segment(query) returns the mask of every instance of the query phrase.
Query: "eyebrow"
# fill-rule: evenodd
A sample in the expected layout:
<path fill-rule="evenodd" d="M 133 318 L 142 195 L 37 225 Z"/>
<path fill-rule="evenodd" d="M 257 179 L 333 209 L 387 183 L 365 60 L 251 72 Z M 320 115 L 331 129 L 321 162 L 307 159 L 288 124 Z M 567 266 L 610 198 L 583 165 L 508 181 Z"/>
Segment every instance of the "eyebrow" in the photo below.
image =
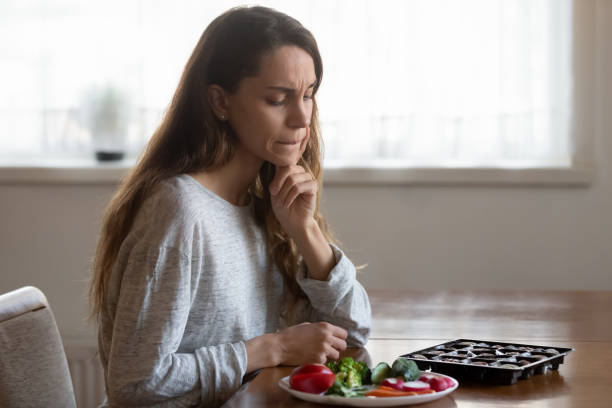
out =
<path fill-rule="evenodd" d="M 289 94 L 292 94 L 296 92 L 296 89 L 282 86 L 268 86 L 267 89 L 277 90 L 278 91 Z M 309 85 L 309 87 L 307 89 L 313 88 L 316 83 L 316 81 Z"/>

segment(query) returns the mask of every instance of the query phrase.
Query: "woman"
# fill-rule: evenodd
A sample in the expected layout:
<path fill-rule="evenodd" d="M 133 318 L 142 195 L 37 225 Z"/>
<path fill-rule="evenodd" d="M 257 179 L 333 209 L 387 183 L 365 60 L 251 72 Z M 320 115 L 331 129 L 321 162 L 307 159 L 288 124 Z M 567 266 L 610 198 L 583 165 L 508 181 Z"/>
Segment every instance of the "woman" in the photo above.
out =
<path fill-rule="evenodd" d="M 331 239 L 318 207 L 318 188 L 321 183 L 320 146 L 315 96 L 321 80 L 322 63 L 314 38 L 299 22 L 270 8 L 234 8 L 215 19 L 204 32 L 188 62 L 168 112 L 133 172 L 120 188 L 107 209 L 96 254 L 91 292 L 93 311 L 99 322 L 99 350 L 105 373 L 108 406 L 217 406 L 229 398 L 240 386 L 244 375 L 260 368 L 278 365 L 298 365 L 335 359 L 348 346 L 364 346 L 370 331 L 370 308 L 367 294 L 356 280 L 354 266 L 339 249 L 329 243 Z"/>

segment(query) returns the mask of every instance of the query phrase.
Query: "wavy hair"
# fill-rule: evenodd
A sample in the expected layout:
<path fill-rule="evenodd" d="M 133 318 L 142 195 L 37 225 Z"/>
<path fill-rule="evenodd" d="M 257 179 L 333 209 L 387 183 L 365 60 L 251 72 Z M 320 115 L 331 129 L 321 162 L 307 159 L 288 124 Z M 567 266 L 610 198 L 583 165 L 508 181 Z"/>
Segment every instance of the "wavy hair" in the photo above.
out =
<path fill-rule="evenodd" d="M 134 168 L 123 181 L 105 210 L 101 231 L 94 259 L 90 293 L 91 317 L 99 317 L 104 313 L 110 275 L 122 244 L 130 230 L 136 215 L 145 199 L 161 181 L 177 175 L 218 168 L 227 163 L 234 155 L 237 138 L 228 124 L 219 120 L 214 114 L 207 97 L 208 85 L 217 84 L 230 93 L 236 91 L 241 80 L 258 72 L 261 58 L 267 53 L 283 45 L 298 46 L 313 58 L 316 76 L 313 97 L 313 110 L 310 125 L 310 136 L 299 164 L 308 170 L 321 188 L 322 180 L 322 148 L 315 96 L 323 75 L 322 62 L 314 36 L 296 20 L 273 9 L 262 7 L 238 7 L 229 10 L 212 21 L 202 34 L 184 69 L 178 86 L 165 115 Z M 274 166 L 265 161 L 257 176 L 249 187 L 256 222 L 265 230 L 268 252 L 284 278 L 290 301 L 293 305 L 304 296 L 295 278 L 301 264 L 295 243 L 282 229 L 273 213 L 268 187 L 274 176 Z M 318 200 L 314 218 L 329 241 L 334 240 L 320 211 Z"/>

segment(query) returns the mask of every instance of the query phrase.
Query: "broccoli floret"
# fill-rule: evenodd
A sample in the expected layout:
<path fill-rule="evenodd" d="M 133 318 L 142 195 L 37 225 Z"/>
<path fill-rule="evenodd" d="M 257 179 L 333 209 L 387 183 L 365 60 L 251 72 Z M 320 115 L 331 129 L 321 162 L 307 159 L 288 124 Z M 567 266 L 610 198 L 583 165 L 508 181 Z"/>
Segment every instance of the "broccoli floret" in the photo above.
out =
<path fill-rule="evenodd" d="M 355 361 L 350 357 L 346 357 L 339 361 L 339 371 L 343 371 L 346 372 L 351 370 L 354 369 L 355 365 Z"/>
<path fill-rule="evenodd" d="M 338 371 L 339 361 L 330 361 L 325 364 L 330 370 L 331 370 L 335 373 L 339 372 Z"/>
<path fill-rule="evenodd" d="M 363 384 L 369 382 L 370 376 L 370 371 L 367 364 L 355 361 L 352 357 L 346 357 L 339 361 L 333 361 L 326 364 L 336 375 L 336 381 L 340 383 L 343 386 L 351 388 L 354 387 L 359 387 Z"/>
<path fill-rule="evenodd" d="M 358 372 L 361 378 L 362 385 L 363 384 L 368 384 L 370 383 L 371 375 L 371 371 L 369 367 L 365 363 L 361 362 L 355 362 L 358 366 Z"/>
<path fill-rule="evenodd" d="M 399 358 L 395 360 L 392 366 L 392 376 L 397 377 L 402 376 L 407 381 L 412 381 L 417 379 L 420 375 L 420 371 L 416 363 L 403 357 L 399 357 Z"/>
<path fill-rule="evenodd" d="M 344 381 L 345 385 L 346 386 L 351 388 L 356 387 L 358 387 L 362 385 L 361 380 L 361 378 L 357 371 L 353 370 L 347 371 L 347 375 Z"/>
<path fill-rule="evenodd" d="M 341 385 L 337 380 L 332 386 L 326 393 L 326 395 L 339 395 L 348 398 L 364 397 L 366 392 L 369 390 L 367 387 L 361 387 L 349 388 Z"/>

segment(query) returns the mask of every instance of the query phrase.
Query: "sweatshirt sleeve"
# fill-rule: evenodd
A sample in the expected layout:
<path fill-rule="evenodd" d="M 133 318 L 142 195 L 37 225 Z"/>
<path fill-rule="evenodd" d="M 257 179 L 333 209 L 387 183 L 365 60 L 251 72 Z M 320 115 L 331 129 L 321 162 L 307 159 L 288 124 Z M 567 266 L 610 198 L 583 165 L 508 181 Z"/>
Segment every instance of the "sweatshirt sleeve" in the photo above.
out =
<path fill-rule="evenodd" d="M 130 254 L 123 272 L 112 331 L 112 341 L 108 355 L 107 382 L 107 393 L 110 406 L 127 406 L 181 407 L 196 405 L 215 406 L 227 399 L 240 387 L 242 378 L 246 370 L 246 350 L 243 342 L 202 347 L 191 351 L 178 351 L 186 326 L 191 304 L 191 259 L 175 248 L 148 248 Z"/>
<path fill-rule="evenodd" d="M 306 266 L 301 268 L 296 278 L 299 285 L 310 301 L 310 321 L 325 321 L 346 329 L 348 333 L 347 344 L 353 347 L 361 347 L 365 345 L 369 337 L 371 324 L 371 310 L 368 295 L 356 278 L 356 270 L 352 263 L 341 250 L 330 243 L 337 264 L 331 271 L 327 280 L 323 281 L 309 278 Z"/>

